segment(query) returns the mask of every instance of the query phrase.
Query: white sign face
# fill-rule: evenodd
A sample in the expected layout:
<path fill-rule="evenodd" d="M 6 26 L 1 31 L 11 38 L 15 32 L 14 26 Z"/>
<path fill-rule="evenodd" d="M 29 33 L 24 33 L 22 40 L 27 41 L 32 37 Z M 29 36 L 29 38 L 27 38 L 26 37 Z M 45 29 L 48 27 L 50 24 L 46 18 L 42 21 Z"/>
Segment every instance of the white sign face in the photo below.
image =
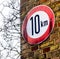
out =
<path fill-rule="evenodd" d="M 39 11 L 37 12 L 36 12 L 33 14 L 31 16 L 28 20 L 26 29 L 27 31 L 27 33 L 30 37 L 35 38 L 41 37 L 46 31 L 48 29 L 49 23 L 49 17 L 47 13 L 43 11 Z"/>

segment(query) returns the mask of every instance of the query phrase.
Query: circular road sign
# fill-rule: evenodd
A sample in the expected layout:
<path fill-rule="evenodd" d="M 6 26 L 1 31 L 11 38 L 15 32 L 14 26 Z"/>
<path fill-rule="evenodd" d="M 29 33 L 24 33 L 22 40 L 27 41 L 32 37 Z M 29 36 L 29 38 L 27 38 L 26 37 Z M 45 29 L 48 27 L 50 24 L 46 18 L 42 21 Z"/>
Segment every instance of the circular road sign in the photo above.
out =
<path fill-rule="evenodd" d="M 54 18 L 55 20 L 54 14 L 51 8 L 45 5 L 41 5 L 37 6 L 31 9 L 27 14 L 23 22 L 22 27 L 22 34 L 24 38 L 28 43 L 32 45 L 41 43 L 42 42 L 47 39 L 51 32 L 54 27 Z"/>

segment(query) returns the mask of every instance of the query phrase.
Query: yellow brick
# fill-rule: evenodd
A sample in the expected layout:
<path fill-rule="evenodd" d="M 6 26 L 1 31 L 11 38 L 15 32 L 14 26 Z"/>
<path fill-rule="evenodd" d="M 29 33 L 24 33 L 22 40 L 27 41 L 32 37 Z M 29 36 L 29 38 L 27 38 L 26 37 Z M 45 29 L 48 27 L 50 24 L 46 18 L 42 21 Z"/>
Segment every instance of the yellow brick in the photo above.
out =
<path fill-rule="evenodd" d="M 53 45 L 54 43 L 54 41 L 50 41 L 49 44 L 49 45 Z"/>
<path fill-rule="evenodd" d="M 55 45 L 50 47 L 50 51 L 57 49 L 59 46 L 60 45 Z"/>
<path fill-rule="evenodd" d="M 54 42 L 53 40 L 49 42 L 47 42 L 45 43 L 40 46 L 42 48 L 46 47 L 55 43 Z"/>
<path fill-rule="evenodd" d="M 60 16 L 59 16 L 55 18 L 57 22 L 58 21 L 60 20 Z"/>
<path fill-rule="evenodd" d="M 60 8 L 58 7 L 56 7 L 52 10 L 54 10 L 54 12 L 59 10 Z"/>
<path fill-rule="evenodd" d="M 39 53 L 42 54 L 42 50 L 40 50 Z"/>
<path fill-rule="evenodd" d="M 49 42 L 48 42 L 46 43 L 45 43 L 40 46 L 41 48 L 45 47 L 49 45 Z"/>
<path fill-rule="evenodd" d="M 50 1 L 48 1 L 44 3 L 41 4 L 45 5 L 49 5 L 50 3 Z"/>
<path fill-rule="evenodd" d="M 39 59 L 45 58 L 44 57 L 43 53 L 42 55 L 39 56 Z"/>
<path fill-rule="evenodd" d="M 59 44 L 59 50 L 60 48 L 60 42 Z"/>
<path fill-rule="evenodd" d="M 58 7 L 60 7 L 60 3 L 59 3 L 55 5 Z"/>
<path fill-rule="evenodd" d="M 60 15 L 60 11 L 58 11 L 57 13 L 56 11 L 56 16 L 59 17 Z"/>

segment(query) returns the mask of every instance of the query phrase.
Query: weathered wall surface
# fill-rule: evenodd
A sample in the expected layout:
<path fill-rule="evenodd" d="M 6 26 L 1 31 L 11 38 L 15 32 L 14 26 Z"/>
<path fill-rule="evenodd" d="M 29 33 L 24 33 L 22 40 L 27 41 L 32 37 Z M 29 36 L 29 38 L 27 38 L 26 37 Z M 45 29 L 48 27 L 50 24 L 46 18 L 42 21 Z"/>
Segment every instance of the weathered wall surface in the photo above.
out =
<path fill-rule="evenodd" d="M 60 59 L 60 1 L 58 0 L 21 0 L 21 12 L 20 10 L 21 14 L 21 24 L 23 22 L 24 18 L 30 9 L 34 7 L 34 6 L 41 5 L 47 5 L 53 9 L 55 16 L 55 25 L 53 30 L 51 34 L 47 40 L 41 44 L 33 46 L 32 46 L 25 42 L 25 41 L 22 36 L 21 34 L 21 51 L 22 49 L 21 54 L 21 59 Z"/>

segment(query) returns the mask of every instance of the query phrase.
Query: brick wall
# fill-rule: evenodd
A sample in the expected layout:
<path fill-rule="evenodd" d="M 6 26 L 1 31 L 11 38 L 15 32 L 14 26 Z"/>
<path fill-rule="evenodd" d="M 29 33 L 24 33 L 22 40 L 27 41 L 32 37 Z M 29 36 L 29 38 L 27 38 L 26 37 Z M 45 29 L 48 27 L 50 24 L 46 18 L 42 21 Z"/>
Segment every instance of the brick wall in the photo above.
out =
<path fill-rule="evenodd" d="M 27 43 L 26 42 L 23 38 L 21 34 L 21 59 L 60 59 L 60 1 L 58 0 L 21 0 L 21 24 L 23 22 L 24 18 L 30 9 L 34 7 L 34 6 L 41 5 L 47 5 L 53 9 L 55 16 L 55 25 L 53 30 L 51 34 L 47 40 L 41 44 L 32 46 Z M 22 31 L 22 30 L 21 29 L 21 31 Z M 31 54 L 32 54 L 32 55 L 31 56 Z"/>

